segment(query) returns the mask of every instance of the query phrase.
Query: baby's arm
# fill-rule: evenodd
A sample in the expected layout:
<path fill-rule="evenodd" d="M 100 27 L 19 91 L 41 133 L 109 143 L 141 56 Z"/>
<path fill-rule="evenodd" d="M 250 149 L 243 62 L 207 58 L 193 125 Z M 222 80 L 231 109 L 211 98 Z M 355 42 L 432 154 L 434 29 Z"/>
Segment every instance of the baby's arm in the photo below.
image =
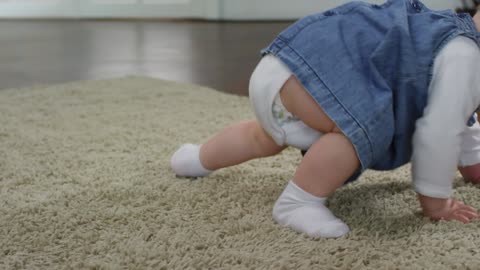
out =
<path fill-rule="evenodd" d="M 467 38 L 461 37 L 453 40 L 442 50 L 435 61 L 434 74 L 429 91 L 428 105 L 425 109 L 423 117 L 417 121 L 413 142 L 414 150 L 412 158 L 412 171 L 415 190 L 419 193 L 419 199 L 425 215 L 435 219 L 456 220 L 467 222 L 478 217 L 478 213 L 472 208 L 450 198 L 452 193 L 452 182 L 455 176 L 460 152 L 462 139 L 461 134 L 465 131 L 467 121 L 480 103 L 480 82 L 476 74 L 480 68 L 480 51 L 474 42 Z"/>

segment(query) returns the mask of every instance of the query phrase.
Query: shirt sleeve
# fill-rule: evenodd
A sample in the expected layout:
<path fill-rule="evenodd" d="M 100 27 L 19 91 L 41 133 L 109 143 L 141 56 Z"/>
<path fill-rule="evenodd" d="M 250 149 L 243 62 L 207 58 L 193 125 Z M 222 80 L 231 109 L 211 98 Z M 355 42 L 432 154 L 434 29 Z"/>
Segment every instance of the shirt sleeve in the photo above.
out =
<path fill-rule="evenodd" d="M 461 149 L 462 139 L 462 134 L 467 127 L 467 122 L 479 105 L 480 101 L 480 82 L 478 74 L 480 70 L 480 51 L 475 42 L 465 37 L 457 37 L 448 43 L 435 59 L 433 75 L 429 90 L 428 102 L 423 115 L 416 123 L 416 128 L 413 138 L 412 173 L 414 187 L 417 192 L 423 195 L 436 198 L 449 198 L 452 193 L 452 185 L 455 175 Z"/>

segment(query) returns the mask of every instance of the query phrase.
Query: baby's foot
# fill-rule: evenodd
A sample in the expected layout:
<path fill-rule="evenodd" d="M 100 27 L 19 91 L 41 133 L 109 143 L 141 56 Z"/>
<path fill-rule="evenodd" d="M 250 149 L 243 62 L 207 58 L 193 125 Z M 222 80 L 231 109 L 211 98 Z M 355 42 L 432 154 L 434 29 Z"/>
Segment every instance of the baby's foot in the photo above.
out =
<path fill-rule="evenodd" d="M 480 184 L 480 163 L 471 166 L 461 167 L 459 167 L 459 170 L 466 181 L 470 182 L 474 184 Z"/>
<path fill-rule="evenodd" d="M 213 172 L 204 168 L 200 161 L 200 145 L 184 144 L 174 153 L 171 159 L 171 167 L 177 176 L 186 177 L 203 177 L 208 175 Z"/>
<path fill-rule="evenodd" d="M 273 217 L 279 224 L 290 228 L 298 232 L 307 234 L 308 236 L 316 238 L 320 237 L 327 238 L 337 238 L 347 234 L 350 230 L 348 226 L 342 221 L 333 215 L 329 209 L 324 204 L 326 199 L 313 196 L 303 190 L 291 181 L 275 204 L 273 211 Z"/>

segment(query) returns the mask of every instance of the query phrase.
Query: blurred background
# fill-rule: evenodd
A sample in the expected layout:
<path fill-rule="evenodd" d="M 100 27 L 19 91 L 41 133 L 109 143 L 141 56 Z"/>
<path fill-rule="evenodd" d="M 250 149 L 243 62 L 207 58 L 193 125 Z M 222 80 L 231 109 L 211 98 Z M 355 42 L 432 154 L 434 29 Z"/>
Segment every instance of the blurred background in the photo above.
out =
<path fill-rule="evenodd" d="M 300 17 L 331 8 L 347 1 L 322 0 L 95 0 L 0 0 L 0 89 L 71 81 L 76 80 L 110 78 L 128 75 L 138 75 L 198 84 L 239 95 L 246 95 L 249 76 L 259 59 L 259 50 L 266 46 L 283 29 Z M 432 9 L 454 9 L 460 7 L 467 8 L 469 1 L 443 0 L 423 0 Z M 370 0 L 371 3 L 381 3 L 385 1 Z"/>

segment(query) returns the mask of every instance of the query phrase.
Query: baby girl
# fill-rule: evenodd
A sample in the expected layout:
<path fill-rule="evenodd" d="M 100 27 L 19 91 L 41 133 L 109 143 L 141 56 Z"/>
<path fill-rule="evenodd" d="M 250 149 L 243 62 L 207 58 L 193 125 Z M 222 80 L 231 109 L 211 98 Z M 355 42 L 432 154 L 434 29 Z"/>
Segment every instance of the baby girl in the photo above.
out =
<path fill-rule="evenodd" d="M 341 185 L 356 180 L 367 169 L 392 170 L 412 161 L 413 185 L 425 215 L 435 220 L 456 220 L 466 223 L 479 218 L 478 211 L 452 198 L 452 183 L 458 167 L 467 181 L 480 184 L 480 127 L 475 113 L 480 104 L 480 32 L 480 15 L 457 14 L 451 11 L 433 11 L 417 0 L 390 0 L 380 6 L 362 2 L 351 2 L 328 11 L 302 18 L 282 32 L 262 53 L 263 57 L 251 77 L 249 92 L 256 119 L 235 124 L 226 128 L 202 145 L 184 144 L 171 158 L 171 166 L 176 175 L 187 177 L 203 177 L 219 169 L 238 164 L 252 159 L 276 155 L 289 146 L 307 151 L 291 180 L 273 207 L 273 219 L 280 224 L 313 237 L 340 238 L 349 232 L 349 227 L 325 206 L 325 202 Z"/>

